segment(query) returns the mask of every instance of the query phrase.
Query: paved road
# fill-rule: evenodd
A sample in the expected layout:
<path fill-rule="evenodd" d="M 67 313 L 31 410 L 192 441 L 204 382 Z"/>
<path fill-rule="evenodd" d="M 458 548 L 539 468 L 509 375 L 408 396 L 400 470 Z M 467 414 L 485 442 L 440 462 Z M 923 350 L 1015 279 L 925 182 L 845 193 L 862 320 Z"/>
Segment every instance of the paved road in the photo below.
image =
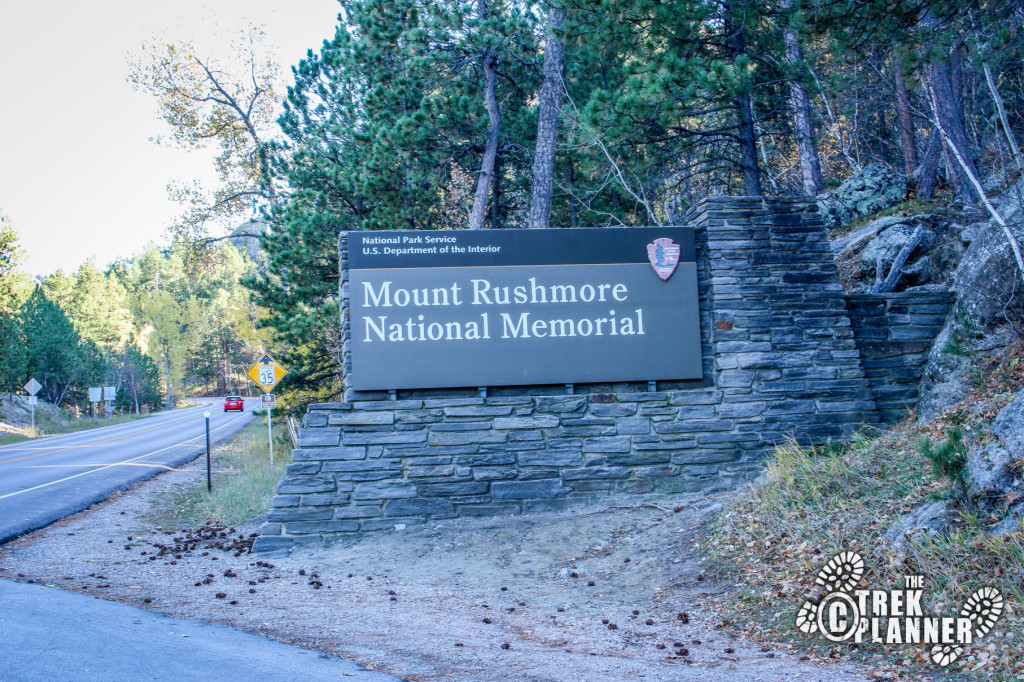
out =
<path fill-rule="evenodd" d="M 170 680 L 190 682 L 195 680 L 298 681 L 354 680 L 358 682 L 388 682 L 399 678 L 366 669 L 337 657 L 217 626 L 178 619 L 62 590 L 0 579 L 0 678 L 9 682 L 143 680 Z"/>
<path fill-rule="evenodd" d="M 137 421 L 70 434 L 31 440 L 0 447 L 0 543 L 44 526 L 106 498 L 113 492 L 166 470 L 180 466 L 205 451 L 205 409 L 211 412 L 211 437 L 215 443 L 240 431 L 252 419 L 251 410 L 259 401 L 252 399 L 246 401 L 246 411 L 224 413 L 222 401 L 208 403 L 203 406 L 160 413 Z"/>

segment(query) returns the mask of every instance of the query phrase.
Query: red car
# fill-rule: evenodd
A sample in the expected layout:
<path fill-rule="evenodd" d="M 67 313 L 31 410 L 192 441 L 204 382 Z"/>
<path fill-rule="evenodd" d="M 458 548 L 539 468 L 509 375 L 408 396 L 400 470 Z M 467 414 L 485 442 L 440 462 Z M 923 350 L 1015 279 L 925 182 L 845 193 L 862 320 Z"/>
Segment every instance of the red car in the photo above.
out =
<path fill-rule="evenodd" d="M 231 410 L 244 411 L 244 403 L 242 398 L 238 396 L 226 396 L 224 403 L 224 412 Z"/>

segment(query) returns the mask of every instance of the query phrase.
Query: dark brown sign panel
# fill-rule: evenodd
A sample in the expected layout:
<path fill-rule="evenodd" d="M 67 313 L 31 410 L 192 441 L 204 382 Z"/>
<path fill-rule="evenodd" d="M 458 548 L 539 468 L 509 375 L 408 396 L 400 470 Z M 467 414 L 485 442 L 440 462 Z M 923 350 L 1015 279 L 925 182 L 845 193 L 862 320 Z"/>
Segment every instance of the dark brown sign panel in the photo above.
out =
<path fill-rule="evenodd" d="M 658 228 L 367 232 L 349 234 L 349 292 L 352 370 L 347 383 L 356 390 L 525 385 L 691 379 L 701 378 L 700 334 L 693 228 Z"/>

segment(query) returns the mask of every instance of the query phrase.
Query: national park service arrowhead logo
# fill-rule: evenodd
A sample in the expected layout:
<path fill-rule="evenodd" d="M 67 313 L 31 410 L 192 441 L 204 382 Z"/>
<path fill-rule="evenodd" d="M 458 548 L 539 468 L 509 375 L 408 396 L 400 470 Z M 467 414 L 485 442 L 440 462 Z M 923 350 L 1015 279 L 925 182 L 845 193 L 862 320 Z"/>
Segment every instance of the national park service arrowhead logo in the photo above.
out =
<path fill-rule="evenodd" d="M 672 276 L 679 262 L 681 247 L 673 242 L 671 238 L 663 237 L 655 240 L 647 246 L 648 258 L 654 270 L 661 280 L 666 281 Z"/>

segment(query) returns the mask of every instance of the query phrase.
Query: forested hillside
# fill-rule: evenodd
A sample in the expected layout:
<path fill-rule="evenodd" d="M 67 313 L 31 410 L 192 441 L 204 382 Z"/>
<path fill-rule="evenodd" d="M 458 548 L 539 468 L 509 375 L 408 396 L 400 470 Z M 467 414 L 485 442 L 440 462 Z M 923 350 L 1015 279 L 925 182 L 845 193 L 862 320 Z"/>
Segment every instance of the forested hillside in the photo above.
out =
<path fill-rule="evenodd" d="M 114 263 L 103 272 L 88 260 L 74 273 L 58 272 L 33 280 L 17 267 L 19 251 L 14 232 L 6 219 L 0 237 L 3 267 L 0 271 L 0 333 L 3 345 L 0 361 L 4 392 L 17 392 L 30 376 L 41 382 L 40 399 L 71 410 L 87 411 L 89 386 L 117 386 L 116 408 L 128 414 L 170 406 L 189 395 L 236 392 L 246 387 L 245 371 L 263 346 L 264 334 L 255 330 L 262 313 L 253 305 L 241 279 L 254 273 L 254 265 L 242 251 L 227 242 L 207 251 L 201 261 L 178 241 L 169 248 L 151 247 L 132 258 Z"/>
<path fill-rule="evenodd" d="M 819 194 L 875 161 L 909 175 L 909 198 L 975 203 L 1018 178 L 1022 163 L 1017 143 L 1024 101 L 1020 3 L 898 2 L 650 2 L 426 2 L 418 0 L 346 0 L 336 36 L 296 66 L 280 122 L 282 138 L 268 147 L 274 175 L 284 188 L 266 205 L 268 268 L 254 288 L 276 328 L 298 351 L 290 357 L 297 386 L 331 378 L 336 345 L 335 238 L 339 230 L 484 228 L 664 224 L 678 222 L 689 205 L 706 194 Z"/>
<path fill-rule="evenodd" d="M 149 250 L 103 271 L 87 263 L 74 274 L 54 273 L 34 289 L 4 255 L 2 315 L 4 388 L 17 388 L 26 376 L 45 373 L 46 398 L 62 404 L 81 401 L 86 385 L 110 381 L 133 386 L 132 406 L 163 404 L 190 392 L 236 390 L 238 366 L 266 341 L 291 372 L 281 387 L 296 404 L 339 395 L 336 236 L 342 230 L 562 227 L 678 223 L 689 206 L 706 194 L 820 195 L 875 162 L 908 176 L 906 199 L 978 205 L 1019 178 L 1024 161 L 1017 142 L 1024 116 L 1024 7 L 1019 3 L 702 0 L 698 1 L 342 0 L 336 33 L 295 65 L 287 85 L 262 49 L 262 35 L 254 28 L 219 55 L 200 54 L 185 42 L 151 40 L 130 61 L 130 82 L 153 98 L 171 133 L 163 142 L 187 149 L 214 146 L 220 187 L 200 187 L 187 178 L 171 191 L 185 206 L 170 248 Z"/>

